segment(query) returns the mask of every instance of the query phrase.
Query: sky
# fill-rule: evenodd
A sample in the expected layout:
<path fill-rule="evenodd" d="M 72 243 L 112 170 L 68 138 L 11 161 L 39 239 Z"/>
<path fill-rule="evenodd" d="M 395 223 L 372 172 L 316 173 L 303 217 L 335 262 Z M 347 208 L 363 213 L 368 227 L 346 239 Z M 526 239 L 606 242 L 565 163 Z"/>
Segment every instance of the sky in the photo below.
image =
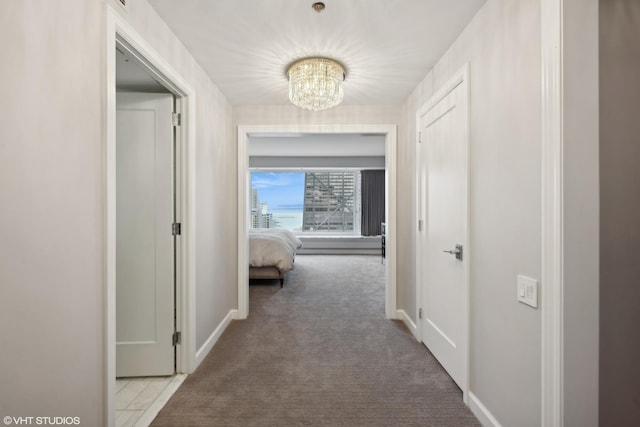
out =
<path fill-rule="evenodd" d="M 269 212 L 280 211 L 288 211 L 292 210 L 299 211 L 303 211 L 304 195 L 304 185 L 305 173 L 289 172 L 261 172 L 259 173 L 251 173 L 251 188 L 257 189 L 260 203 L 267 202 L 269 207 Z"/>

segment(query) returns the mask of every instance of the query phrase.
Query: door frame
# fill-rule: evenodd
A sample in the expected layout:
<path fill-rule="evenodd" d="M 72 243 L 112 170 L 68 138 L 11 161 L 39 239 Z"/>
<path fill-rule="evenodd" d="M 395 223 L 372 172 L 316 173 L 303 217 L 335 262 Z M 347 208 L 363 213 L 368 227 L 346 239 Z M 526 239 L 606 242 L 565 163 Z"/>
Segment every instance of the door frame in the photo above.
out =
<path fill-rule="evenodd" d="M 116 213 L 115 206 L 116 196 L 115 187 L 116 171 L 115 167 L 116 129 L 116 46 L 125 49 L 135 56 L 176 98 L 176 111 L 182 115 L 182 121 L 176 132 L 176 151 L 179 173 L 175 190 L 178 198 L 177 210 L 181 216 L 182 232 L 177 244 L 176 287 L 176 327 L 182 334 L 181 343 L 176 346 L 176 373 L 189 373 L 195 368 L 195 256 L 196 252 L 195 239 L 195 169 L 195 91 L 162 57 L 159 53 L 110 6 L 106 5 L 105 63 L 106 67 L 105 108 L 104 175 L 104 189 L 105 193 L 103 233 L 106 248 L 104 262 L 105 355 L 106 359 L 104 377 L 106 404 L 106 425 L 115 425 L 115 362 L 116 282 L 115 267 Z M 169 223 L 166 231 L 171 232 Z"/>
<path fill-rule="evenodd" d="M 425 279 L 421 261 L 426 257 L 421 242 L 420 235 L 425 232 L 427 223 L 426 212 L 422 212 L 421 205 L 428 203 L 428 195 L 424 201 L 422 195 L 422 185 L 420 177 L 421 165 L 420 161 L 423 144 L 419 139 L 421 128 L 421 117 L 435 106 L 457 87 L 461 86 L 465 93 L 466 106 L 464 130 L 467 148 L 467 173 L 466 182 L 467 188 L 465 222 L 466 247 L 464 249 L 464 286 L 466 297 L 464 304 L 467 317 L 465 344 L 467 350 L 464 354 L 466 374 L 466 381 L 461 387 L 463 394 L 463 401 L 467 404 L 470 387 L 470 295 L 471 225 L 470 216 L 471 190 L 469 169 L 470 171 L 470 105 L 469 62 L 455 73 L 452 77 L 436 91 L 434 95 L 416 111 L 416 135 L 418 139 L 415 144 L 416 176 L 415 188 L 417 192 L 416 205 L 416 222 L 414 232 L 417 237 L 415 241 L 416 267 L 416 302 L 415 312 L 419 313 L 422 306 L 423 296 L 422 286 Z M 423 332 L 422 319 L 416 316 L 416 338 L 423 343 Z M 423 221 L 421 230 L 418 221 Z"/>
<path fill-rule="evenodd" d="M 239 214 L 238 229 L 238 319 L 246 319 L 249 312 L 249 277 L 248 272 L 249 258 L 248 241 L 250 194 L 249 159 L 248 148 L 250 136 L 256 134 L 292 133 L 299 134 L 339 134 L 362 133 L 376 133 L 385 135 L 385 189 L 386 193 L 385 216 L 387 231 L 386 249 L 385 314 L 388 319 L 397 319 L 396 302 L 396 216 L 397 202 L 396 198 L 397 168 L 396 146 L 397 140 L 397 125 L 239 125 L 237 133 L 238 145 L 238 210 Z"/>
<path fill-rule="evenodd" d="M 560 427 L 564 425 L 564 337 L 565 331 L 564 316 L 564 205 L 564 129 L 563 125 L 564 109 L 564 71 L 563 67 L 564 49 L 564 0 L 541 0 L 541 120 L 541 238 L 541 300 L 541 425 L 551 427 Z"/>

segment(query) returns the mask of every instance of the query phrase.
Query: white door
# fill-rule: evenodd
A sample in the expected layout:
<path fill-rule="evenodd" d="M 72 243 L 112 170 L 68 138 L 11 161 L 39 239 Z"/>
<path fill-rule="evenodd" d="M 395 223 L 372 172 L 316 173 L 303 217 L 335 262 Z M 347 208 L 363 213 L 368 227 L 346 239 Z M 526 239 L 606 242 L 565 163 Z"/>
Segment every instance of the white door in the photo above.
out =
<path fill-rule="evenodd" d="M 422 339 L 424 343 L 463 391 L 466 399 L 468 372 L 469 309 L 468 270 L 468 143 L 467 120 L 467 86 L 465 78 L 436 98 L 420 117 L 421 142 L 419 146 L 419 159 L 421 214 L 423 226 L 419 236 L 419 256 L 422 316 L 421 323 Z"/>
<path fill-rule="evenodd" d="M 173 169 L 173 127 L 171 117 L 173 110 L 173 94 L 117 93 L 116 190 L 116 373 L 118 377 L 139 376 L 170 375 L 174 373 L 174 251 L 172 231 L 174 208 L 172 183 Z"/>

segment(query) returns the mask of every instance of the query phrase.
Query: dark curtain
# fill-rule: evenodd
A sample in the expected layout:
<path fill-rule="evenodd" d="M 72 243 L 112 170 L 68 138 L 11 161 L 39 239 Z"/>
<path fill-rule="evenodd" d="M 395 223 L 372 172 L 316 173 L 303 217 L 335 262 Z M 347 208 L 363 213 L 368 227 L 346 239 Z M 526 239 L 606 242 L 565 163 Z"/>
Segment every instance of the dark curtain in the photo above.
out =
<path fill-rule="evenodd" d="M 381 225 L 385 220 L 385 170 L 361 170 L 361 210 L 362 214 L 361 223 L 361 234 L 364 236 L 374 236 L 381 235 Z"/>

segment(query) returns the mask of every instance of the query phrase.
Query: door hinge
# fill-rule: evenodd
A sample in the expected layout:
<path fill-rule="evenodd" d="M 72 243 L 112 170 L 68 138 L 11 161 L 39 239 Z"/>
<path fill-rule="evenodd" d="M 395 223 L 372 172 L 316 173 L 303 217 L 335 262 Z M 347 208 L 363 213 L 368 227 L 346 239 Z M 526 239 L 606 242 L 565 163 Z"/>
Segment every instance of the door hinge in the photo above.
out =
<path fill-rule="evenodd" d="M 422 224 L 423 226 L 422 222 L 423 224 L 422 220 L 418 220 L 418 231 L 422 231 Z"/>
<path fill-rule="evenodd" d="M 176 331 L 176 332 L 173 333 L 172 340 L 172 345 L 175 346 L 179 344 L 181 344 L 181 332 Z"/>
<path fill-rule="evenodd" d="M 418 313 L 418 318 L 421 319 L 422 319 L 422 308 L 419 308 Z"/>
<path fill-rule="evenodd" d="M 181 223 L 173 223 L 172 226 L 172 235 L 174 236 L 181 235 Z"/>
<path fill-rule="evenodd" d="M 180 126 L 181 124 L 181 114 L 179 113 L 172 113 L 172 125 L 175 126 Z"/>
<path fill-rule="evenodd" d="M 420 130 L 419 135 L 419 143 L 422 143 L 422 134 Z"/>

